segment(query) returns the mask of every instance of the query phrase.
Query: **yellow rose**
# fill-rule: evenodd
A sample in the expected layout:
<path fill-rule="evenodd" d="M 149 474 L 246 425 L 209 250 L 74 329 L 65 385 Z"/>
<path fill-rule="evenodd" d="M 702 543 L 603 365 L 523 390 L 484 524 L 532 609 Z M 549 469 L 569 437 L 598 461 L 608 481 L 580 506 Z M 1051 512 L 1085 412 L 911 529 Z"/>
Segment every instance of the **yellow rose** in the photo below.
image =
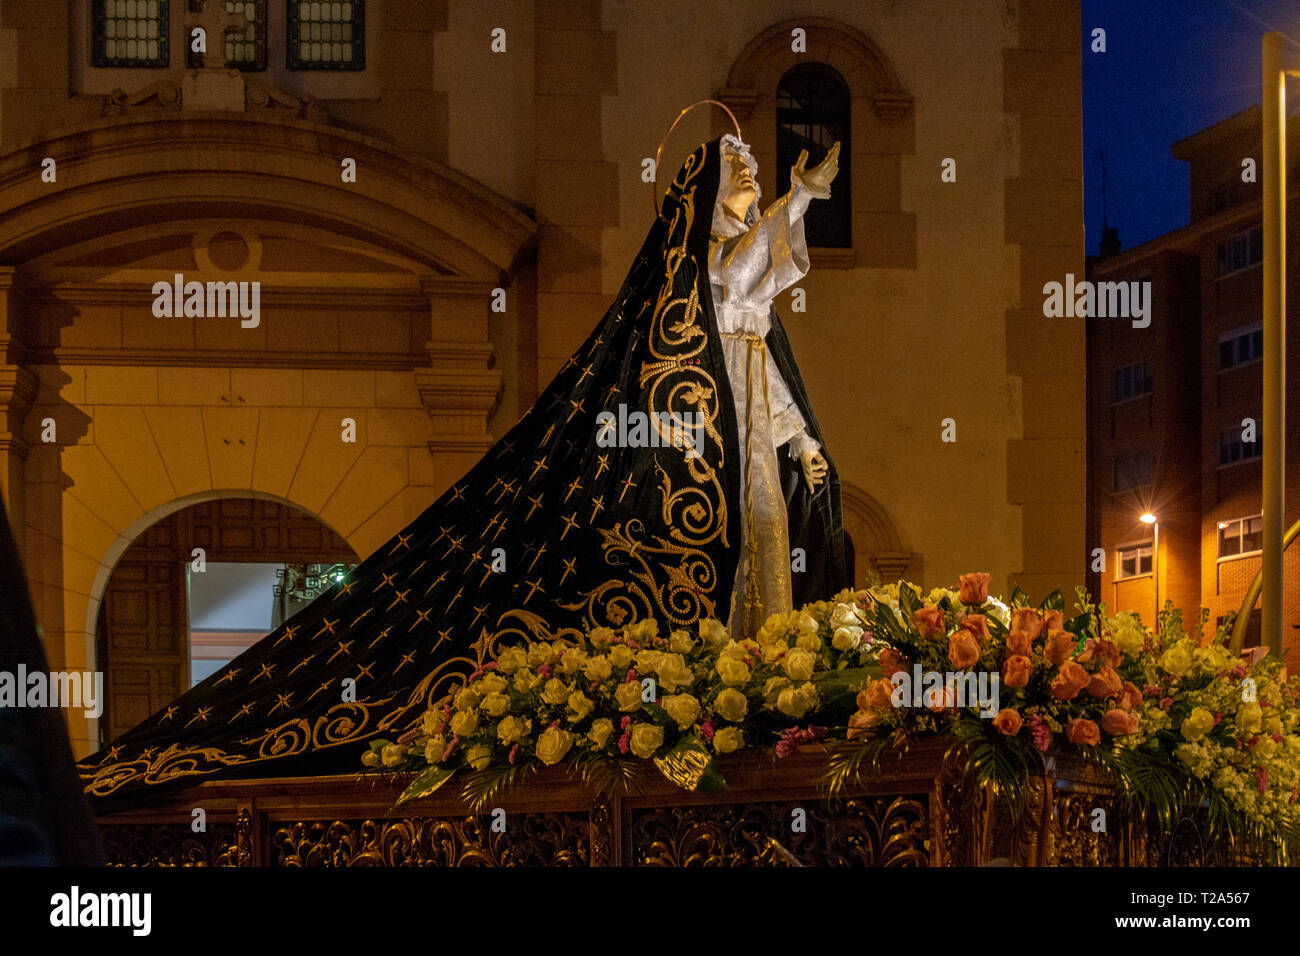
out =
<path fill-rule="evenodd" d="M 624 629 L 625 636 L 641 644 L 659 635 L 657 621 L 652 618 L 644 618 Z"/>
<path fill-rule="evenodd" d="M 699 622 L 699 635 L 708 646 L 717 646 L 724 643 L 728 640 L 728 631 L 725 625 L 713 618 L 705 618 Z"/>
<path fill-rule="evenodd" d="M 485 745 L 480 744 L 476 744 L 468 748 L 466 755 L 466 762 L 475 770 L 484 770 L 491 764 L 491 749 Z"/>
<path fill-rule="evenodd" d="M 669 650 L 678 654 L 686 654 L 690 652 L 694 646 L 695 641 L 688 631 L 680 629 L 671 632 L 669 639 Z"/>
<path fill-rule="evenodd" d="M 512 715 L 504 718 L 499 722 L 497 730 L 498 738 L 502 745 L 508 746 L 517 742 L 531 731 L 531 720 Z"/>
<path fill-rule="evenodd" d="M 679 729 L 684 730 L 693 724 L 699 715 L 700 711 L 699 701 L 691 694 L 679 694 L 667 696 L 663 699 L 663 706 L 669 717 L 677 723 Z"/>
<path fill-rule="evenodd" d="M 1192 663 L 1192 655 L 1184 643 L 1180 642 L 1167 649 L 1161 657 L 1159 663 L 1164 670 L 1176 677 L 1182 676 L 1190 667 Z"/>
<path fill-rule="evenodd" d="M 557 763 L 567 754 L 573 743 L 573 735 L 557 727 L 550 727 L 542 733 L 537 742 L 536 749 L 536 755 L 545 765 L 553 765 Z"/>
<path fill-rule="evenodd" d="M 819 700 L 817 691 L 815 685 L 810 682 L 805 682 L 797 688 L 796 693 L 802 700 L 805 705 L 805 709 L 812 709 L 818 704 Z"/>
<path fill-rule="evenodd" d="M 644 759 L 651 757 L 663 742 L 663 729 L 658 725 L 647 723 L 640 723 L 633 726 L 630 736 L 630 748 L 635 755 Z"/>
<path fill-rule="evenodd" d="M 582 670 L 587 658 L 584 651 L 576 649 L 570 649 L 562 656 L 560 664 L 560 670 L 567 675 L 574 675 Z"/>
<path fill-rule="evenodd" d="M 389 744 L 382 747 L 381 758 L 382 762 L 385 767 L 391 768 L 395 767 L 401 763 L 404 755 L 402 747 L 397 744 Z"/>
<path fill-rule="evenodd" d="M 812 652 L 801 648 L 791 649 L 782 662 L 782 670 L 794 681 L 805 681 L 810 678 L 815 668 L 816 658 Z"/>
<path fill-rule="evenodd" d="M 605 646 L 611 643 L 615 639 L 615 634 L 613 630 L 607 627 L 596 627 L 590 632 L 589 638 L 592 643 L 598 646 Z"/>
<path fill-rule="evenodd" d="M 504 694 L 497 692 L 493 692 L 484 697 L 480 705 L 481 709 L 491 717 L 499 717 L 506 713 L 509 707 L 510 701 L 509 697 Z"/>
<path fill-rule="evenodd" d="M 1113 627 L 1111 638 L 1124 656 L 1137 657 L 1142 653 L 1145 642 L 1145 636 L 1139 627 L 1132 621 L 1126 618 L 1117 618 Z"/>
<path fill-rule="evenodd" d="M 795 622 L 795 626 L 800 636 L 811 635 L 817 635 L 819 628 L 819 623 L 816 619 L 806 612 L 800 612 Z"/>
<path fill-rule="evenodd" d="M 730 686 L 738 686 L 747 683 L 750 678 L 750 669 L 744 662 L 725 657 L 720 657 L 715 666 L 718 673 L 723 683 Z"/>
<path fill-rule="evenodd" d="M 660 663 L 659 672 L 659 682 L 664 689 L 671 692 L 683 687 L 689 686 L 694 680 L 695 675 L 689 666 L 685 662 L 680 654 L 671 654 L 664 656 Z"/>
<path fill-rule="evenodd" d="M 1262 710 L 1258 702 L 1243 702 L 1237 709 L 1235 721 L 1238 728 L 1246 733 L 1259 733 L 1262 721 Z"/>
<path fill-rule="evenodd" d="M 777 699 L 777 709 L 783 713 L 796 718 L 802 718 L 807 711 L 809 706 L 804 695 L 800 693 L 798 689 L 793 687 L 788 687 L 780 692 Z"/>
<path fill-rule="evenodd" d="M 1263 724 L 1264 732 L 1270 735 L 1283 735 L 1283 723 L 1281 719 L 1274 715 L 1265 719 Z"/>
<path fill-rule="evenodd" d="M 856 626 L 841 626 L 836 629 L 832 638 L 832 644 L 835 649 L 841 651 L 847 651 L 856 648 L 859 644 L 863 635 L 863 629 Z"/>
<path fill-rule="evenodd" d="M 642 704 L 642 688 L 640 682 L 626 682 L 617 686 L 615 690 L 615 699 L 619 706 L 620 711 L 629 712 L 636 711 Z"/>
<path fill-rule="evenodd" d="M 636 653 L 636 667 L 638 671 L 643 674 L 653 674 L 657 673 L 661 665 L 662 660 L 666 655 L 659 651 L 653 650 L 644 650 Z"/>
<path fill-rule="evenodd" d="M 613 732 L 614 728 L 613 722 L 607 718 L 600 718 L 594 721 L 590 730 L 587 735 L 597 749 L 603 749 L 606 745 Z"/>
<path fill-rule="evenodd" d="M 381 761 L 378 754 L 370 749 L 363 754 L 361 759 L 364 766 L 369 767 L 378 767 Z"/>
<path fill-rule="evenodd" d="M 569 719 L 574 722 L 580 721 L 590 714 L 594 706 L 593 702 L 579 691 L 575 691 L 566 699 L 570 713 Z"/>
<path fill-rule="evenodd" d="M 559 705 L 566 702 L 570 691 L 569 686 L 562 680 L 552 677 L 544 685 L 541 697 L 544 702 L 551 705 Z"/>
<path fill-rule="evenodd" d="M 595 656 L 587 659 L 583 667 L 584 676 L 591 682 L 599 682 L 609 679 L 612 673 L 612 664 L 608 656 Z"/>
<path fill-rule="evenodd" d="M 452 718 L 450 724 L 452 730 L 457 736 L 464 737 L 470 735 L 477 729 L 478 723 L 476 714 L 472 711 L 458 711 Z"/>
<path fill-rule="evenodd" d="M 1183 720 L 1180 728 L 1183 737 L 1189 741 L 1196 741 L 1204 737 L 1214 726 L 1214 717 L 1206 708 L 1196 707 L 1191 712 L 1189 716 Z"/>
<path fill-rule="evenodd" d="M 821 650 L 822 645 L 822 639 L 816 634 L 805 634 L 801 633 L 796 640 L 796 647 L 811 651 Z"/>
<path fill-rule="evenodd" d="M 634 653 L 626 644 L 618 644 L 611 647 L 609 654 L 609 658 L 613 665 L 620 670 L 626 670 L 632 663 L 634 659 Z"/>
<path fill-rule="evenodd" d="M 444 736 L 434 734 L 426 744 L 425 759 L 429 764 L 434 764 L 440 762 L 446 747 L 446 740 Z"/>
<path fill-rule="evenodd" d="M 720 754 L 726 754 L 736 751 L 744 746 L 743 732 L 737 727 L 727 727 L 716 732 L 713 737 L 712 744 L 715 751 Z"/>
<path fill-rule="evenodd" d="M 490 673 L 482 678 L 478 683 L 481 688 L 483 693 L 487 694 L 503 692 L 508 685 L 506 679 L 495 673 Z"/>
<path fill-rule="evenodd" d="M 472 711 L 477 709 L 482 699 L 482 695 L 475 691 L 467 688 L 459 692 L 455 697 L 453 703 L 456 710 L 467 711 Z"/>
<path fill-rule="evenodd" d="M 498 671 L 504 674 L 512 674 L 522 667 L 527 666 L 527 652 L 522 648 L 516 646 L 507 648 L 498 656 Z"/>
<path fill-rule="evenodd" d="M 542 642 L 530 645 L 527 654 L 527 661 L 529 665 L 535 668 L 553 663 L 557 657 L 556 651 L 547 643 Z"/>
<path fill-rule="evenodd" d="M 442 721 L 442 717 L 437 711 L 429 710 L 424 713 L 422 719 L 422 731 L 425 736 L 433 735 L 437 733 Z"/>
<path fill-rule="evenodd" d="M 714 708 L 719 715 L 730 722 L 740 722 L 747 714 L 747 700 L 744 694 L 732 688 L 726 688 L 719 692 L 714 701 Z"/>
<path fill-rule="evenodd" d="M 530 669 L 525 667 L 515 673 L 513 681 L 514 687 L 521 693 L 530 693 L 541 681 L 540 676 Z"/>

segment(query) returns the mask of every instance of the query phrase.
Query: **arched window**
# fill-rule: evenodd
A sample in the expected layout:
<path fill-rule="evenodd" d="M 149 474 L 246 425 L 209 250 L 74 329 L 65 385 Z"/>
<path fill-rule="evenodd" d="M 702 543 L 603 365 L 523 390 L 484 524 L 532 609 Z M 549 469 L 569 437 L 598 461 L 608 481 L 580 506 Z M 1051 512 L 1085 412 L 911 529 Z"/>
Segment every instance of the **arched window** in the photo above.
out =
<path fill-rule="evenodd" d="M 783 74 L 777 89 L 777 147 L 778 195 L 783 195 L 790 187 L 789 172 L 804 148 L 809 152 L 808 169 L 820 162 L 835 141 L 840 141 L 839 173 L 833 184 L 830 200 L 813 202 L 805 218 L 806 239 L 810 247 L 851 248 L 851 175 L 850 96 L 847 84 L 834 68 L 822 63 L 803 63 Z"/>

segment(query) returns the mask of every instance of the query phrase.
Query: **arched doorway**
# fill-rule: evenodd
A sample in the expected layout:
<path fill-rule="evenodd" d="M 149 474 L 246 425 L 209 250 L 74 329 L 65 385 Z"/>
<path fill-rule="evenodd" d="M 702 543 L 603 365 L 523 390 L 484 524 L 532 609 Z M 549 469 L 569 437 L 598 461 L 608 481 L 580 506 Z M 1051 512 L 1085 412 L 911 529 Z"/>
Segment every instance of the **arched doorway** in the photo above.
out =
<path fill-rule="evenodd" d="M 262 498 L 218 497 L 182 508 L 153 523 L 134 539 L 114 567 L 106 586 L 96 626 L 96 659 L 105 676 L 105 707 L 100 719 L 100 742 L 112 740 L 180 695 L 279 624 L 322 590 L 323 579 L 360 561 L 348 543 L 311 513 L 288 504 Z"/>

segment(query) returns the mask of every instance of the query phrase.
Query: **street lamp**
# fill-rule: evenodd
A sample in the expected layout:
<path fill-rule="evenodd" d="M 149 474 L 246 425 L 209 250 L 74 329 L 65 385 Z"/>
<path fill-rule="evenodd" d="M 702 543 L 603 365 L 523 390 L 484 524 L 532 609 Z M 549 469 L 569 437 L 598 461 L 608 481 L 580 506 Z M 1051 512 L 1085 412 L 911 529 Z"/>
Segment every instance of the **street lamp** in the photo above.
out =
<path fill-rule="evenodd" d="M 1263 135 L 1263 385 L 1262 436 L 1263 444 L 1262 507 L 1263 530 L 1261 579 L 1262 589 L 1261 639 L 1272 654 L 1282 656 L 1282 615 L 1285 481 L 1285 285 L 1286 153 L 1285 76 L 1298 74 L 1283 67 L 1283 35 L 1275 31 L 1267 33 L 1262 39 Z"/>
<path fill-rule="evenodd" d="M 1153 526 L 1152 570 L 1155 596 L 1155 609 L 1154 626 L 1158 628 L 1160 607 L 1159 599 L 1158 556 L 1159 528 L 1157 516 L 1152 511 L 1147 511 L 1139 516 L 1139 521 Z"/>

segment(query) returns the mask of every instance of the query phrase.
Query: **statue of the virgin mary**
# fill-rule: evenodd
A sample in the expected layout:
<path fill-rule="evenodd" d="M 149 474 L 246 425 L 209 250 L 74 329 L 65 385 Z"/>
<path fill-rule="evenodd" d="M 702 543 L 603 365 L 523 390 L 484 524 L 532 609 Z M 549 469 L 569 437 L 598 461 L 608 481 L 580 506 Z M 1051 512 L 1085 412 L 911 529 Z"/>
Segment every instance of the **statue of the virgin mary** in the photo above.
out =
<path fill-rule="evenodd" d="M 759 215 L 755 162 L 739 136 L 726 135 L 695 148 L 674 177 L 637 258 L 608 312 L 527 414 L 461 480 L 339 583 L 236 659 L 80 765 L 89 794 L 108 802 L 215 777 L 350 772 L 368 739 L 401 734 L 503 647 L 526 638 L 563 639 L 594 627 L 621 627 L 649 617 L 668 630 L 697 627 L 706 617 L 727 621 L 734 635 L 752 633 L 767 615 L 828 597 L 848 584 L 837 478 L 772 302 L 809 269 L 802 217 L 813 198 L 827 196 L 837 168 L 838 143 L 815 169 L 805 169 L 806 151 L 792 171 L 790 192 Z M 612 442 L 608 423 L 638 419 L 647 427 L 620 429 Z"/>

